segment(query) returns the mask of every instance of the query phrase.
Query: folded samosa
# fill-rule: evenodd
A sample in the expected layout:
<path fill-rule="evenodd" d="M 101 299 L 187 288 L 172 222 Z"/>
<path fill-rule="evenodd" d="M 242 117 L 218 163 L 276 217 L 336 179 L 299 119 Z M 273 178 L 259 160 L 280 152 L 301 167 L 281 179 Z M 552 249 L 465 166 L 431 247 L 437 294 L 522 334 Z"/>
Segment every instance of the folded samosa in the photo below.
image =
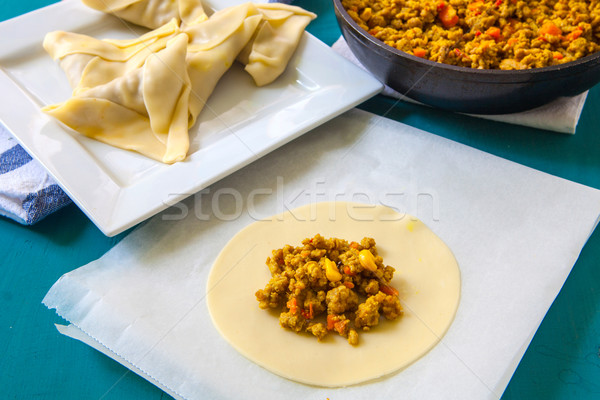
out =
<path fill-rule="evenodd" d="M 231 67 L 240 51 L 252 37 L 262 18 L 254 6 L 248 3 L 213 14 L 209 20 L 194 25 L 167 43 L 166 48 L 153 55 L 148 55 L 143 65 L 116 77 L 106 83 L 86 88 L 79 84 L 80 89 L 66 102 L 44 108 L 46 112 L 77 132 L 114 146 L 138 152 L 165 163 L 171 163 L 185 159 L 189 146 L 188 129 L 192 126 L 221 77 Z M 88 76 L 110 76 L 105 71 L 115 72 L 116 67 L 101 56 L 97 56 L 100 61 L 85 66 L 81 82 Z M 122 54 L 107 44 L 97 41 L 94 46 L 82 46 L 102 50 L 103 57 L 112 58 Z M 76 53 L 62 50 L 71 46 L 57 45 L 60 54 Z M 96 71 L 90 66 L 96 66 L 101 72 Z M 71 36 L 78 39 L 83 40 L 80 36 Z"/>
<path fill-rule="evenodd" d="M 245 47 L 238 57 L 238 61 L 245 65 L 245 69 L 253 78 L 257 86 L 263 86 L 272 82 L 284 72 L 299 43 L 303 33 L 308 24 L 314 19 L 316 15 L 299 7 L 278 3 L 269 3 L 267 4 L 257 4 L 256 7 L 263 17 L 260 25 L 251 40 Z"/>
<path fill-rule="evenodd" d="M 190 83 L 185 60 L 187 52 L 188 38 L 187 34 L 179 34 L 168 42 L 165 49 L 147 57 L 142 66 L 106 83 L 81 92 L 62 103 L 46 107 L 42 110 L 81 134 L 120 148 L 136 151 L 154 159 L 166 163 L 173 163 L 185 159 L 189 146 L 188 128 L 189 124 L 189 110 L 188 103 L 190 91 Z"/>
<path fill-rule="evenodd" d="M 57 31 L 48 33 L 44 39 L 43 46 L 54 60 L 59 60 L 61 67 L 64 71 L 75 94 L 93 87 L 104 84 L 142 66 L 145 62 L 148 56 L 165 48 L 168 41 L 177 35 L 181 33 L 177 21 L 173 19 L 168 23 L 137 38 L 123 40 L 97 39 L 86 35 L 69 32 Z"/>
<path fill-rule="evenodd" d="M 147 16 L 171 3 L 175 3 L 187 13 L 174 17 L 167 23 L 136 39 L 124 40 L 100 40 L 76 33 L 54 32 L 46 36 L 44 46 L 53 58 L 59 60 L 73 88 L 73 96 L 65 102 L 45 107 L 44 111 L 79 133 L 117 147 L 138 152 L 161 162 L 172 163 L 185 159 L 189 146 L 189 131 L 220 79 L 236 60 L 242 60 L 258 85 L 269 83 L 282 73 L 298 44 L 303 30 L 315 15 L 296 7 L 279 4 L 256 5 L 250 2 L 227 8 L 206 17 L 195 18 L 192 23 L 179 25 L 183 16 L 197 15 L 198 9 L 193 7 L 195 0 L 174 0 L 161 3 L 161 0 L 135 1 L 128 0 L 99 2 L 85 0 L 86 3 L 137 6 L 137 12 Z"/>
<path fill-rule="evenodd" d="M 272 82 L 282 74 L 295 51 L 306 27 L 316 15 L 299 7 L 281 3 L 255 4 L 263 18 L 253 37 L 245 47 L 237 60 L 245 65 L 245 69 L 252 77 L 257 86 L 263 86 Z M 127 21 L 151 28 L 155 28 L 170 18 L 174 18 L 183 26 L 189 26 L 203 21 L 207 19 L 201 0 L 83 0 L 83 3 L 95 9 L 116 15 Z"/>
<path fill-rule="evenodd" d="M 184 32 L 188 34 L 190 38 L 187 61 L 192 90 L 189 103 L 191 116 L 195 119 L 202 109 L 220 79 L 234 63 L 238 55 L 251 38 L 262 20 L 262 16 L 252 3 L 245 3 L 240 5 L 227 8 L 214 14 L 206 21 L 183 28 Z"/>
<path fill-rule="evenodd" d="M 207 18 L 203 8 L 201 0 L 82 0 L 85 5 L 91 8 L 107 13 L 112 14 L 126 21 L 152 29 L 155 29 L 174 19 L 180 24 L 190 24 L 200 22 Z"/>

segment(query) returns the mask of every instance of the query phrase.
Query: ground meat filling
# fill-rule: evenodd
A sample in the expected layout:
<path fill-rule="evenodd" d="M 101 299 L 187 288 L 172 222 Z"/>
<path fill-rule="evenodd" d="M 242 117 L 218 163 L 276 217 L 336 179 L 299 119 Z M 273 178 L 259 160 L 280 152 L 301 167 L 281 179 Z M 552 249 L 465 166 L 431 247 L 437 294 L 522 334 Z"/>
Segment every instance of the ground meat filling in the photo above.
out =
<path fill-rule="evenodd" d="M 482 69 L 502 69 L 506 70 L 539 68 L 573 61 L 600 50 L 600 0 L 381 0 L 342 0 L 343 5 L 353 19 L 372 35 L 390 46 L 419 57 L 446 64 Z"/>
<path fill-rule="evenodd" d="M 280 309 L 279 323 L 282 327 L 298 333 L 307 332 L 317 337 L 319 341 L 323 340 L 330 332 L 334 332 L 346 338 L 351 345 L 357 345 L 359 340 L 357 329 L 366 331 L 379 324 L 380 315 L 389 320 L 398 319 L 402 314 L 402 308 L 398 296 L 398 291 L 389 284 L 396 269 L 383 265 L 383 259 L 378 255 L 375 240 L 371 238 L 363 238 L 360 243 L 336 238 L 326 239 L 318 234 L 312 238 L 305 239 L 299 247 L 287 245 L 280 249 L 273 250 L 272 255 L 266 261 L 272 277 L 263 289 L 258 290 L 255 294 L 261 309 Z"/>

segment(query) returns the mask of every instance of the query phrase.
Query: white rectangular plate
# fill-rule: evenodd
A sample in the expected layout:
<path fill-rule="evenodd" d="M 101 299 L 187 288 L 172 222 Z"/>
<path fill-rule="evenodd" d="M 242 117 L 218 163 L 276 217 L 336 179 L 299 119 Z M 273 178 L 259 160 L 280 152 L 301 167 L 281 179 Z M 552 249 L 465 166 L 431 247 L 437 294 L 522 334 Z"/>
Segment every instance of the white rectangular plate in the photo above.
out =
<path fill-rule="evenodd" d="M 106 236 L 114 236 L 224 177 L 369 98 L 382 90 L 382 85 L 370 75 L 335 53 L 327 46 L 309 34 L 305 34 L 285 73 L 271 85 L 258 88 L 240 65 L 234 65 L 221 80 L 190 132 L 190 150 L 187 160 L 168 166 L 129 151 L 121 150 L 85 137 L 65 127 L 40 111 L 41 107 L 67 100 L 72 92 L 63 71 L 42 48 L 43 37 L 49 32 L 59 30 L 78 32 L 100 38 L 129 38 L 142 33 L 119 20 L 86 7 L 78 0 L 66 0 L 0 24 L 0 119 L 27 151 L 45 167 L 69 196 Z M 221 8 L 236 2 L 228 0 L 214 8 Z M 206 5 L 218 4 L 210 0 Z"/>

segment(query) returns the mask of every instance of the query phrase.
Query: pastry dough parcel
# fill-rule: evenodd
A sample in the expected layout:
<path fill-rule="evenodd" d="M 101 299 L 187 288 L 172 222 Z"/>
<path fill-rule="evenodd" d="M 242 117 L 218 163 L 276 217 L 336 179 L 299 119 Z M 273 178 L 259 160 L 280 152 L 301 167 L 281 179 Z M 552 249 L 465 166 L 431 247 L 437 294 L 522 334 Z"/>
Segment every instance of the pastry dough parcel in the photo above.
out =
<path fill-rule="evenodd" d="M 258 85 L 269 83 L 282 73 L 297 46 L 303 30 L 315 15 L 300 8 L 277 3 L 258 6 L 250 2 L 226 8 L 207 17 L 199 0 L 84 0 L 86 5 L 155 29 L 135 39 L 123 40 L 98 39 L 82 34 L 58 31 L 47 34 L 43 43 L 46 50 L 54 59 L 59 61 L 73 89 L 73 97 L 63 103 L 47 106 L 43 110 L 79 133 L 117 147 L 138 152 L 161 162 L 170 163 L 185 160 L 189 146 L 188 130 L 192 127 L 220 79 L 242 53 L 246 68 Z"/>
<path fill-rule="evenodd" d="M 180 34 L 167 43 L 166 48 L 146 58 L 144 65 L 102 85 L 83 91 L 62 103 L 46 107 L 42 110 L 56 118 L 66 125 L 82 134 L 114 146 L 135 151 L 165 163 L 171 163 L 183 160 L 186 156 L 189 147 L 188 124 L 188 103 L 190 87 L 185 60 L 187 53 L 188 35 Z"/>
<path fill-rule="evenodd" d="M 204 22 L 187 27 L 184 31 L 190 38 L 187 61 L 189 74 L 192 87 L 189 105 L 193 123 L 205 104 L 220 79 L 233 64 L 237 56 L 250 39 L 261 21 L 262 17 L 252 3 L 245 3 L 240 5 L 227 8 L 214 14 Z"/>
<path fill-rule="evenodd" d="M 108 82 L 142 66 L 147 57 L 165 48 L 167 42 L 181 32 L 177 21 L 174 19 L 166 24 L 137 38 L 124 40 L 97 39 L 90 36 L 76 33 L 60 31 L 50 32 L 45 36 L 43 44 L 45 50 L 54 60 L 58 60 L 68 79 L 74 94 Z"/>
<path fill-rule="evenodd" d="M 201 0 L 82 0 L 85 5 L 91 8 L 107 13 L 112 14 L 126 21 L 152 29 L 158 28 L 173 19 L 177 20 L 180 23 L 190 24 L 200 22 L 207 18 L 203 8 Z"/>
<path fill-rule="evenodd" d="M 317 16 L 299 7 L 278 3 L 259 4 L 257 7 L 263 18 L 252 40 L 238 56 L 238 61 L 245 65 L 245 69 L 253 78 L 257 86 L 263 86 L 272 82 L 282 74 L 295 51 L 306 27 Z"/>

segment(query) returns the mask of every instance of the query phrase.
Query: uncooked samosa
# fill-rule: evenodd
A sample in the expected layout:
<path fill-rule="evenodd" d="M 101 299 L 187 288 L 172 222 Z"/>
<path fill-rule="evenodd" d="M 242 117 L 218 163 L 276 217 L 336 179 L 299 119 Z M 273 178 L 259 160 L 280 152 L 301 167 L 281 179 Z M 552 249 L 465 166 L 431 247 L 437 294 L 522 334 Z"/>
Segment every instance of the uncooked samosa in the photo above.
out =
<path fill-rule="evenodd" d="M 257 8 L 262 15 L 263 19 L 254 36 L 238 57 L 238 61 L 245 65 L 245 69 L 253 78 L 257 86 L 263 86 L 272 82 L 283 72 L 296 49 L 306 27 L 316 15 L 299 7 L 278 3 L 270 3 L 266 4 L 256 4 Z"/>
<path fill-rule="evenodd" d="M 192 91 L 189 104 L 190 108 L 190 114 L 194 119 L 201 111 L 219 80 L 227 70 L 231 67 L 239 53 L 251 38 L 263 17 L 252 3 L 245 3 L 240 5 L 227 8 L 215 13 L 206 21 L 183 28 L 184 32 L 188 34 L 190 38 L 187 60 L 190 79 L 192 87 Z"/>
<path fill-rule="evenodd" d="M 278 4 L 258 5 L 250 2 L 226 8 L 207 17 L 194 4 L 200 4 L 199 0 L 107 0 L 101 1 L 83 0 L 87 3 L 106 5 L 105 10 L 121 9 L 133 12 L 135 4 L 138 19 L 128 19 L 151 27 L 159 22 L 147 23 L 149 15 L 158 14 L 172 17 L 169 22 L 133 40 L 100 40 L 76 33 L 54 32 L 47 35 L 43 45 L 53 58 L 59 60 L 73 88 L 73 96 L 65 102 L 45 107 L 44 111 L 79 133 L 117 147 L 135 151 L 162 162 L 173 163 L 185 159 L 189 146 L 189 131 L 220 79 L 237 59 L 242 61 L 259 86 L 270 82 L 282 73 L 296 48 L 306 26 L 315 15 L 296 7 Z M 176 2 L 178 15 L 173 14 L 167 6 Z"/>
<path fill-rule="evenodd" d="M 190 24 L 202 21 L 207 18 L 203 8 L 201 0 L 82 0 L 84 4 L 91 8 L 107 13 L 112 14 L 126 21 L 152 29 L 160 27 L 174 18 L 181 24 Z"/>
<path fill-rule="evenodd" d="M 165 49 L 148 56 L 142 66 L 106 83 L 81 92 L 62 103 L 45 107 L 44 111 L 79 133 L 120 148 L 136 151 L 164 163 L 172 163 L 183 160 L 186 156 L 189 146 L 188 128 L 189 124 L 189 110 L 188 103 L 190 91 L 190 83 L 185 60 L 187 52 L 188 38 L 187 34 L 179 34 L 168 42 Z"/>
<path fill-rule="evenodd" d="M 60 61 L 60 65 L 65 72 L 74 94 L 111 81 L 143 65 L 149 55 L 164 49 L 169 40 L 181 33 L 177 21 L 173 19 L 168 23 L 137 38 L 124 40 L 97 39 L 86 35 L 69 32 L 57 31 L 48 33 L 44 39 L 43 46 L 53 59 Z"/>

